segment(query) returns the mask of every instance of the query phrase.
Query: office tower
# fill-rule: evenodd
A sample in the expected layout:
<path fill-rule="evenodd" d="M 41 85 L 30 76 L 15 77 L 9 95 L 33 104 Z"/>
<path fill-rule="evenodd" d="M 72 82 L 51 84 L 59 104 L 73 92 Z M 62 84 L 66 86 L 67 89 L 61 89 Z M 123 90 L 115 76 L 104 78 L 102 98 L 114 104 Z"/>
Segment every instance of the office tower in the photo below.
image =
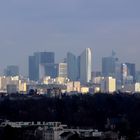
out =
<path fill-rule="evenodd" d="M 67 63 L 59 63 L 58 66 L 58 77 L 63 77 L 67 78 Z"/>
<path fill-rule="evenodd" d="M 82 54 L 80 56 L 80 81 L 83 83 L 87 83 L 91 81 L 91 77 L 92 67 L 92 53 L 90 48 L 86 48 Z"/>
<path fill-rule="evenodd" d="M 127 66 L 128 71 L 128 75 L 133 77 L 133 82 L 136 82 L 136 71 L 135 64 L 133 63 L 125 63 Z"/>
<path fill-rule="evenodd" d="M 7 76 L 19 76 L 19 67 L 15 65 L 11 65 L 7 66 L 7 67 L 4 71 L 4 75 Z"/>
<path fill-rule="evenodd" d="M 33 56 L 29 56 L 29 61 L 28 65 L 29 73 L 29 79 L 32 80 L 37 81 L 39 78 L 39 70 L 38 63 L 35 61 L 37 60 L 35 55 Z"/>
<path fill-rule="evenodd" d="M 53 73 L 55 70 L 55 65 L 54 63 L 55 59 L 54 52 L 35 52 L 33 56 L 29 56 L 29 79 L 32 80 L 37 81 L 47 75 L 48 76 L 54 77 L 52 76 L 54 76 Z"/>
<path fill-rule="evenodd" d="M 76 81 L 77 79 L 77 60 L 76 56 L 69 52 L 68 54 L 67 52 L 67 61 L 66 59 L 67 63 L 67 70 L 68 78 L 72 81 Z"/>
<path fill-rule="evenodd" d="M 103 57 L 102 60 L 102 72 L 103 76 L 107 77 L 108 76 L 114 76 L 115 74 L 115 58 L 111 56 L 112 57 Z"/>

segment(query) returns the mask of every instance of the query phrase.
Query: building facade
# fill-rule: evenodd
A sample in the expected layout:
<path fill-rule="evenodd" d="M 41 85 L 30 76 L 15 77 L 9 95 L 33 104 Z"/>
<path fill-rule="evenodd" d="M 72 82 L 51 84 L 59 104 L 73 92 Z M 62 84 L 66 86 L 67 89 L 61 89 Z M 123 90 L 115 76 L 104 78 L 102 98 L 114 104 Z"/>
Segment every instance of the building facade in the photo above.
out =
<path fill-rule="evenodd" d="M 67 75 L 67 63 L 59 63 L 58 66 L 58 77 L 65 77 L 66 79 Z"/>
<path fill-rule="evenodd" d="M 115 62 L 116 62 L 114 57 L 110 56 L 112 57 L 103 57 L 102 60 L 102 75 L 105 77 L 110 76 L 114 76 L 115 74 Z"/>

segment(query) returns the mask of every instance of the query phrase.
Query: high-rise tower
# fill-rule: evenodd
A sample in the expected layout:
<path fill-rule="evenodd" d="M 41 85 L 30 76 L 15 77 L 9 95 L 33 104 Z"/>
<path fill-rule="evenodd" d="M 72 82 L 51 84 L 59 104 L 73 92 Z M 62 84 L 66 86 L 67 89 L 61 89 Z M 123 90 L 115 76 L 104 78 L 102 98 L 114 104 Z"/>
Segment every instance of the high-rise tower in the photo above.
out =
<path fill-rule="evenodd" d="M 80 81 L 83 83 L 87 83 L 91 81 L 91 77 L 92 67 L 92 52 L 90 48 L 86 48 L 80 56 Z"/>
<path fill-rule="evenodd" d="M 76 81 L 77 79 L 77 67 L 78 69 L 77 64 L 77 60 L 76 56 L 69 52 L 67 54 L 67 70 L 68 78 L 72 81 Z"/>

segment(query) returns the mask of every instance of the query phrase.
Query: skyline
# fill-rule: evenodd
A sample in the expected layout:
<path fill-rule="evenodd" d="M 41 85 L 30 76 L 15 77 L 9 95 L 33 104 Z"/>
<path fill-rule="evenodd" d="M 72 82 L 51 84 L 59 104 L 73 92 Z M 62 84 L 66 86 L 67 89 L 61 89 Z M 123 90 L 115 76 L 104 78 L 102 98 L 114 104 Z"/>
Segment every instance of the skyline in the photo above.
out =
<path fill-rule="evenodd" d="M 92 68 L 91 66 L 92 71 L 90 72 L 102 72 L 102 62 L 103 64 L 102 59 L 104 58 L 108 58 L 115 57 L 119 63 L 120 64 L 124 64 L 128 63 L 131 64 L 135 64 L 136 66 L 136 71 L 140 71 L 140 69 L 137 68 L 137 64 L 134 62 L 124 61 L 120 61 L 120 57 L 119 59 L 117 54 L 116 56 L 116 53 L 113 49 L 112 52 L 107 56 L 101 56 L 101 61 L 99 65 L 100 68 L 96 69 L 93 67 L 93 61 L 95 61 L 95 59 L 91 59 L 92 63 Z M 51 51 L 39 51 L 37 52 L 38 51 L 34 52 L 28 56 L 28 60 L 30 56 L 31 58 L 34 54 L 41 53 L 54 53 L 54 61 L 55 63 L 53 64 L 59 64 L 64 62 L 65 60 L 67 64 L 67 54 L 69 53 L 73 55 L 78 59 L 83 52 L 83 51 L 81 51 L 82 53 L 78 55 L 74 54 L 76 53 L 70 52 L 70 51 L 66 53 L 64 58 L 60 58 L 60 60 L 56 60 L 56 56 L 57 56 L 55 52 Z M 3 71 L 0 71 L 0 73 L 3 75 L 4 74 L 6 69 L 9 67 L 13 66 L 18 68 L 19 69 L 19 73 L 20 75 L 28 77 L 29 75 L 29 70 L 28 72 L 29 66 L 27 66 L 26 72 L 27 71 L 28 71 L 27 74 L 25 74 L 21 73 L 21 70 L 19 65 L 15 64 L 8 64 L 10 65 L 6 65 L 6 67 L 4 67 Z M 94 51 L 90 48 L 86 48 L 85 47 L 84 52 L 86 49 L 91 49 L 92 53 Z M 92 56 L 91 58 L 93 58 L 93 53 Z M 28 63 L 27 61 L 28 64 L 26 64 L 29 65 L 29 61 Z"/>
<path fill-rule="evenodd" d="M 52 77 L 54 77 L 54 71 L 51 71 L 51 73 L 50 73 L 50 69 L 52 66 L 54 70 L 60 64 L 66 64 L 68 69 L 67 71 L 67 75 L 74 77 L 72 79 L 78 78 L 80 75 L 80 73 L 77 73 L 81 70 L 79 69 L 85 68 L 85 70 L 86 71 L 90 69 L 91 72 L 88 73 L 90 73 L 94 72 L 101 73 L 104 75 L 106 75 L 106 73 L 114 73 L 114 70 L 118 69 L 121 65 L 129 65 L 131 67 L 130 65 L 134 65 L 135 69 L 135 72 L 140 72 L 140 70 L 136 69 L 136 63 L 132 63 L 128 61 L 119 61 L 119 59 L 116 55 L 116 54 L 112 49 L 112 51 L 111 55 L 106 56 L 102 56 L 101 68 L 102 69 L 98 70 L 93 69 L 92 56 L 93 56 L 92 52 L 93 52 L 91 48 L 85 48 L 80 55 L 75 55 L 74 53 L 68 52 L 67 53 L 65 58 L 58 62 L 56 62 L 55 55 L 56 55 L 55 52 L 42 52 L 44 51 L 38 52 L 33 52 L 32 55 L 28 56 L 28 73 L 27 77 L 31 77 L 29 75 L 35 74 L 38 72 L 36 72 L 33 74 L 34 69 L 36 69 L 36 67 L 39 63 L 42 65 L 38 66 L 41 68 L 38 76 L 46 73 L 50 75 Z M 22 75 L 19 69 L 20 69 L 18 65 L 7 65 L 3 72 L 4 76 L 5 76 L 10 73 L 18 73 L 18 75 L 24 76 L 26 75 Z M 42 67 L 45 63 L 45 71 L 42 69 Z M 76 68 L 73 69 L 74 65 L 75 67 L 79 67 L 78 69 Z M 81 62 L 84 62 L 80 64 L 80 59 L 82 59 Z M 33 80 L 35 78 L 36 80 L 35 76 L 33 76 Z M 36 66 L 34 67 L 33 65 L 35 64 Z M 84 65 L 86 65 L 88 66 L 84 67 Z M 40 72 L 42 71 L 43 73 L 41 74 Z M 49 71 L 46 70 L 49 68 Z M 56 70 L 55 73 L 56 75 Z M 86 64 L 90 64 L 88 65 Z M 36 61 L 38 62 L 35 62 Z"/>
<path fill-rule="evenodd" d="M 89 0 L 88 2 L 84 0 L 73 0 L 69 1 L 61 0 L 60 1 L 54 0 L 43 0 L 39 1 L 35 0 L 26 0 L 22 1 L 16 0 L 6 1 L 2 0 L 0 3 L 0 19 L 1 17 L 0 28 L 1 32 L 0 33 L 0 72 L 2 73 L 4 68 L 8 65 L 19 65 L 21 73 L 26 74 L 27 76 L 28 56 L 37 51 L 54 51 L 56 55 L 56 62 L 58 62 L 65 57 L 67 52 L 71 52 L 78 56 L 86 47 L 92 48 L 93 52 L 93 70 L 101 69 L 101 61 L 102 57 L 110 55 L 112 50 L 114 50 L 121 62 L 129 62 L 136 63 L 138 71 L 140 69 L 139 56 L 140 46 L 139 48 L 140 40 L 139 38 L 140 34 L 140 17 L 139 15 L 140 11 L 139 7 L 140 1 L 137 0 L 132 2 L 131 0 L 124 0 L 123 2 L 120 0 L 116 1 L 108 0 L 105 1 L 101 0 Z"/>

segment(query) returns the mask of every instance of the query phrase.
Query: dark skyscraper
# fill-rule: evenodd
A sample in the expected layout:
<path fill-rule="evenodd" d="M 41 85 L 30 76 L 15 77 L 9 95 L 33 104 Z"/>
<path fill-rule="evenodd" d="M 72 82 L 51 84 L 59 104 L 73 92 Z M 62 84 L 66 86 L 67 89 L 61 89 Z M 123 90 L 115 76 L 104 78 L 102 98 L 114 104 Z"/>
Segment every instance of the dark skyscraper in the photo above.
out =
<path fill-rule="evenodd" d="M 35 52 L 33 56 L 29 56 L 29 79 L 32 80 L 36 81 L 40 79 L 44 76 L 49 76 L 54 77 L 53 72 L 54 74 L 55 69 L 55 65 L 54 63 L 55 59 L 54 52 Z"/>
<path fill-rule="evenodd" d="M 77 60 L 76 56 L 71 53 L 67 53 L 67 70 L 68 78 L 73 81 L 76 81 L 77 79 L 77 67 L 78 69 L 77 64 Z"/>
<path fill-rule="evenodd" d="M 106 77 L 106 76 L 110 76 L 115 77 L 116 75 L 116 63 L 118 62 L 118 58 L 115 57 L 116 53 L 113 51 L 112 50 L 112 55 L 108 57 L 103 57 L 102 60 L 102 75 Z"/>

